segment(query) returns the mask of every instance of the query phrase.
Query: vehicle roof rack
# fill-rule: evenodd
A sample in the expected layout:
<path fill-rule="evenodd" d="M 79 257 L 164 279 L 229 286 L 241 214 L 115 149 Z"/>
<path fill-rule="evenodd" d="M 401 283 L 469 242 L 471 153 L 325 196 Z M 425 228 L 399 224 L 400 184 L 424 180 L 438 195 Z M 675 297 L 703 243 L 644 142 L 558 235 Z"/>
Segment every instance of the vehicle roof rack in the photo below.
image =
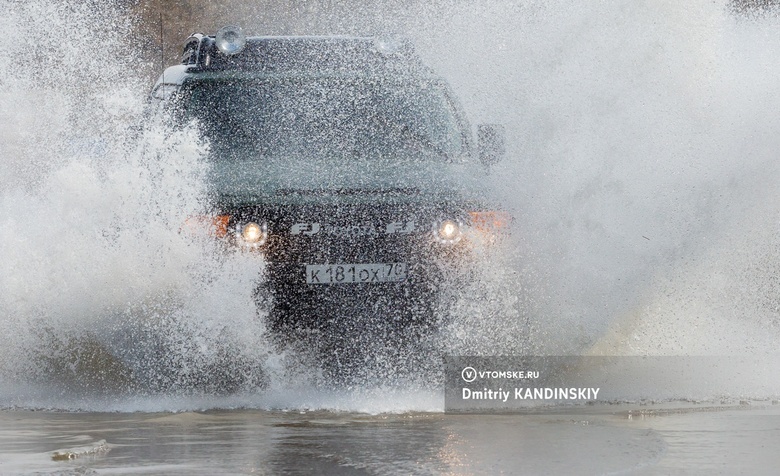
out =
<path fill-rule="evenodd" d="M 184 45 L 181 64 L 201 70 L 224 70 L 228 69 L 262 71 L 268 72 L 312 70 L 344 71 L 353 70 L 377 70 L 387 68 L 426 71 L 411 42 L 405 38 L 342 36 L 256 36 L 246 38 L 246 47 L 236 54 L 223 54 L 216 46 L 215 36 L 208 36 L 198 32 L 188 37 Z"/>

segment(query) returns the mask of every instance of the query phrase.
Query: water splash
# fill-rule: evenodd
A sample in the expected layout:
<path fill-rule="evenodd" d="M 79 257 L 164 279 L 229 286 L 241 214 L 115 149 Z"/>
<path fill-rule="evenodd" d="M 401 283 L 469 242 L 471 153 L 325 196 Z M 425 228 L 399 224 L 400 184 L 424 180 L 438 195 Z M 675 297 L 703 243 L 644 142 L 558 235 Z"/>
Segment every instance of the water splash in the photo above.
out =
<path fill-rule="evenodd" d="M 713 2 L 619 2 L 582 6 L 561 2 L 502 2 L 429 3 L 384 20 L 365 9 L 294 18 L 275 26 L 266 13 L 254 19 L 261 33 L 405 33 L 415 41 L 427 63 L 451 81 L 475 122 L 503 122 L 510 132 L 511 159 L 496 167 L 491 180 L 515 216 L 513 238 L 495 261 L 517 263 L 483 270 L 483 279 L 461 295 L 454 312 L 460 319 L 445 331 L 442 347 L 451 352 L 492 354 L 520 352 L 664 354 L 737 353 L 772 354 L 778 336 L 777 261 L 778 120 L 777 57 L 780 52 L 776 16 L 741 17 Z M 0 24 L 9 34 L 0 39 L 2 73 L 0 149 L 0 332 L 9 337 L 0 350 L 0 405 L 94 409 L 164 409 L 239 406 L 401 410 L 439 408 L 435 395 L 412 384 L 397 405 L 381 403 L 384 393 L 363 388 L 352 401 L 337 392 L 311 390 L 312 368 L 270 346 L 250 295 L 262 263 L 216 253 L 211 245 L 179 233 L 180 224 L 206 207 L 201 182 L 205 146 L 192 130 L 172 131 L 161 125 L 139 129 L 147 84 L 131 66 L 140 59 L 125 43 L 137 26 L 120 6 L 36 0 L 10 3 Z M 230 397 L 178 394 L 227 360 L 250 391 Z M 158 393 L 140 390 L 122 361 L 136 361 Z M 165 349 L 166 360 L 142 361 L 152 347 Z M 130 391 L 119 403 L 103 391 L 107 387 Z"/>
<path fill-rule="evenodd" d="M 219 258 L 212 245 L 180 231 L 187 218 L 205 210 L 203 179 L 206 147 L 193 129 L 173 130 L 163 124 L 141 123 L 146 88 L 138 78 L 128 74 L 127 67 L 136 57 L 122 48 L 133 24 L 117 10 L 96 4 L 76 5 L 39 1 L 16 4 L 5 20 L 16 34 L 30 40 L 34 51 L 22 61 L 18 54 L 8 58 L 3 100 L 8 104 L 3 153 L 2 236 L 0 254 L 5 270 L 0 279 L 0 330 L 11 338 L 0 351 L 0 381 L 5 392 L 23 399 L 35 399 L 36 392 L 17 392 L 28 385 L 39 386 L 40 395 L 52 392 L 51 387 L 78 394 L 137 390 L 139 377 L 144 377 L 141 388 L 161 390 L 196 385 L 195 379 L 224 360 L 221 349 L 264 349 L 250 290 L 261 267 Z M 153 361 L 160 347 L 166 350 L 166 361 Z M 253 351 L 242 350 L 241 355 L 258 357 Z M 163 373 L 161 369 L 174 367 L 180 371 Z"/>
<path fill-rule="evenodd" d="M 768 290 L 776 241 L 778 170 L 776 159 L 779 93 L 772 80 L 779 68 L 770 60 L 780 49 L 776 36 L 777 16 L 769 15 L 752 19 L 736 16 L 725 6 L 709 2 L 663 3 L 610 2 L 598 6 L 543 2 L 475 2 L 460 5 L 441 28 L 432 28 L 422 40 L 435 67 L 454 82 L 476 120 L 504 120 L 513 134 L 514 160 L 505 162 L 496 175 L 513 178 L 502 182 L 506 201 L 516 206 L 516 237 L 540 283 L 530 342 L 542 353 L 578 353 L 587 351 L 607 333 L 625 344 L 631 339 L 630 322 L 641 322 L 648 339 L 671 353 L 727 352 L 740 346 L 725 346 L 693 326 L 697 314 L 737 333 L 746 326 L 762 334 L 774 317 L 768 309 L 756 310 L 756 290 Z M 650 347 L 610 346 L 610 352 L 650 352 Z M 676 312 L 680 322 L 659 323 L 659 316 Z M 722 275 L 722 282 L 706 279 L 714 273 Z M 700 310 L 690 310 L 690 302 L 699 302 Z"/>

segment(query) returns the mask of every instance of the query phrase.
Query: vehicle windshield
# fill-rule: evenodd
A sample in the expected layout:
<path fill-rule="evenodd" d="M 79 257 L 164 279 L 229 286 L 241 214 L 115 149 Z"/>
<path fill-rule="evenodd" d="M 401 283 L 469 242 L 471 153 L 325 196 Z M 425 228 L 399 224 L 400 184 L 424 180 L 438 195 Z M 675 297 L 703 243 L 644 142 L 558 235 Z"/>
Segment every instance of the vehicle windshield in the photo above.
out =
<path fill-rule="evenodd" d="M 185 97 L 188 118 L 197 120 L 211 146 L 211 153 L 216 160 L 262 157 L 278 159 L 314 159 L 425 160 L 456 161 L 464 155 L 466 145 L 461 124 L 444 88 L 440 84 L 424 82 L 391 82 L 375 79 L 314 78 L 298 79 L 231 80 L 216 80 L 191 83 Z"/>

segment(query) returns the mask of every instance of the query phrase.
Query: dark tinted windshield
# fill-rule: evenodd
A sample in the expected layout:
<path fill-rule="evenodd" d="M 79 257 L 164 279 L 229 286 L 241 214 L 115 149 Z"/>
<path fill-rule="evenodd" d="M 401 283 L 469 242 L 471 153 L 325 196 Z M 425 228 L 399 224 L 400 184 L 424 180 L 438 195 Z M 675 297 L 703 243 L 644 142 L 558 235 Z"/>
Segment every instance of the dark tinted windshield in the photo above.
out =
<path fill-rule="evenodd" d="M 346 158 L 404 160 L 459 160 L 464 154 L 466 145 L 461 124 L 444 88 L 436 83 L 401 83 L 367 79 L 317 78 L 312 79 L 232 80 L 201 81 L 190 83 L 186 89 L 187 116 L 198 121 L 210 143 L 215 159 L 258 157 L 287 158 Z"/>

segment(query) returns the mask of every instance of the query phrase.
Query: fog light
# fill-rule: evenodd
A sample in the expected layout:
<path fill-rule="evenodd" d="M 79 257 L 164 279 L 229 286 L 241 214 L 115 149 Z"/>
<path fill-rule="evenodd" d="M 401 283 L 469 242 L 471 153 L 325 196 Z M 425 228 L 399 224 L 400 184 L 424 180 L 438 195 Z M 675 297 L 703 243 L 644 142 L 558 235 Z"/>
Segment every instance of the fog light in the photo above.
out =
<path fill-rule="evenodd" d="M 461 240 L 462 235 L 461 226 L 459 222 L 452 220 L 445 220 L 434 224 L 434 236 L 440 243 L 447 244 L 453 244 Z"/>

